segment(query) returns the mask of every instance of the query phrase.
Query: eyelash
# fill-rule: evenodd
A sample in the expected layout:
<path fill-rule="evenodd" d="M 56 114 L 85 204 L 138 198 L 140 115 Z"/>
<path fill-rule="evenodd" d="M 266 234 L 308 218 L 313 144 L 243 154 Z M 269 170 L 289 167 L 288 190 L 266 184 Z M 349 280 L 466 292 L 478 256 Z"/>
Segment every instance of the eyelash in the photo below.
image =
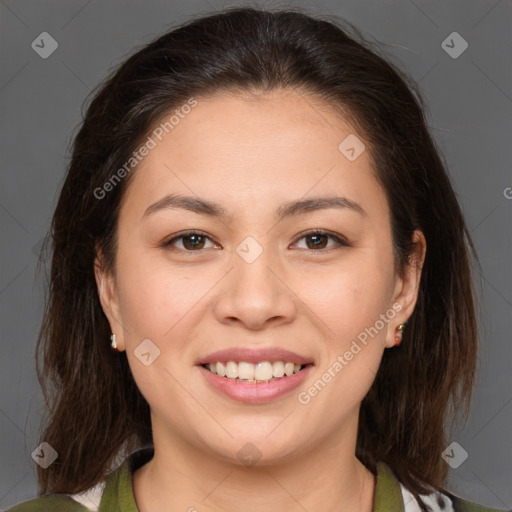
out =
<path fill-rule="evenodd" d="M 172 251 L 179 251 L 190 254 L 202 252 L 201 249 L 196 251 L 184 249 L 179 249 L 171 246 L 177 240 L 193 235 L 198 235 L 206 238 L 214 243 L 206 233 L 196 230 L 189 230 L 183 232 L 178 235 L 173 237 L 162 244 L 162 247 Z M 335 233 L 320 229 L 312 230 L 300 233 L 295 243 L 296 243 L 303 238 L 314 235 L 323 235 L 327 236 L 335 241 L 338 246 L 333 248 L 336 250 L 351 246 L 351 244 L 341 237 L 334 234 Z M 314 253 L 323 253 L 332 250 L 333 246 L 316 250 L 314 249 L 305 249 Z"/>

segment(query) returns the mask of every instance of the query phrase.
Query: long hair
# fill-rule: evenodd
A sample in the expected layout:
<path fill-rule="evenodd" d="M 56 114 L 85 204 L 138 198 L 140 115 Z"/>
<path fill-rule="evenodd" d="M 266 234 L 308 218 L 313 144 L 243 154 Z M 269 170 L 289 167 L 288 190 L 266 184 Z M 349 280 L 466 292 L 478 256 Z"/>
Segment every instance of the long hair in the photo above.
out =
<path fill-rule="evenodd" d="M 46 310 L 36 346 L 37 371 L 49 413 L 39 438 L 56 448 L 59 458 L 46 469 L 38 468 L 40 493 L 52 492 L 75 493 L 85 490 L 106 477 L 119 455 L 153 443 L 148 405 L 135 384 L 125 353 L 112 353 L 109 344 L 110 327 L 101 307 L 92 266 L 99 246 L 107 271 L 115 271 L 117 220 L 122 199 L 137 166 L 104 195 L 97 193 L 130 158 L 156 122 L 190 100 L 225 91 L 265 92 L 280 88 L 292 88 L 320 99 L 350 120 L 367 140 L 377 176 L 390 206 L 395 269 L 403 273 L 411 255 L 413 230 L 423 231 L 427 244 L 417 303 L 404 334 L 402 346 L 385 351 L 374 383 L 361 404 L 356 456 L 374 473 L 378 461 L 386 462 L 410 491 L 424 494 L 430 486 L 440 490 L 446 481 L 447 466 L 440 456 L 446 445 L 446 427 L 462 411 L 467 420 L 477 355 L 477 328 L 471 262 L 476 253 L 444 163 L 427 127 L 425 102 L 417 86 L 348 23 L 311 15 L 298 9 L 272 11 L 254 8 L 234 8 L 192 20 L 172 29 L 129 57 L 94 92 L 72 146 L 72 156 L 51 225 L 52 259 Z"/>

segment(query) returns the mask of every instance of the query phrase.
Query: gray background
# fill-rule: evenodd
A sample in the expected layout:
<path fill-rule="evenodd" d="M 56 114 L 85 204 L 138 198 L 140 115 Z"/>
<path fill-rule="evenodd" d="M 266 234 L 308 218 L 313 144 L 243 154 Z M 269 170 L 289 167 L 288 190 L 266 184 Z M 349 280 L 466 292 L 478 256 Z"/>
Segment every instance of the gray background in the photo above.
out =
<path fill-rule="evenodd" d="M 43 276 L 35 276 L 36 256 L 48 227 L 69 158 L 68 145 L 81 118 L 81 105 L 89 91 L 104 78 L 110 68 L 172 24 L 222 8 L 220 0 L 166 1 L 24 1 L 4 0 L 0 2 L 0 54 L 1 164 L 0 221 L 2 240 L 0 272 L 1 357 L 0 440 L 0 509 L 36 496 L 35 464 L 32 457 L 43 404 L 34 369 L 34 346 L 43 306 Z M 432 131 L 444 154 L 481 260 L 483 275 L 477 274 L 481 298 L 481 322 L 482 344 L 477 385 L 468 422 L 452 436 L 470 455 L 458 469 L 450 471 L 450 488 L 469 499 L 501 508 L 512 508 L 512 417 L 511 270 L 511 188 L 512 60 L 512 3 L 506 0 L 442 1 L 318 1 L 258 4 L 278 6 L 299 5 L 318 13 L 339 15 L 358 26 L 370 40 L 377 39 L 391 59 L 418 81 L 430 107 L 429 121 Z M 47 59 L 42 59 L 30 45 L 45 30 L 58 41 L 58 49 Z M 470 44 L 467 50 L 455 60 L 440 45 L 455 30 Z"/>

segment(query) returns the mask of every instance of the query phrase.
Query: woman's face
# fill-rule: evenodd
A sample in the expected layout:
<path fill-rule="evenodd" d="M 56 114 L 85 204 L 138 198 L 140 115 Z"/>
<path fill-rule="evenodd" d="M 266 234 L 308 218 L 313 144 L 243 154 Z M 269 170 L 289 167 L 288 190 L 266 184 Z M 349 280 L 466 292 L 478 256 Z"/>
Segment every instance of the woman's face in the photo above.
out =
<path fill-rule="evenodd" d="M 201 100 L 159 139 L 140 163 L 121 205 L 118 228 L 117 271 L 114 279 L 96 267 L 101 300 L 120 350 L 125 350 L 135 381 L 150 405 L 155 444 L 174 440 L 219 458 L 241 463 L 257 458 L 263 461 L 283 461 L 312 450 L 328 440 L 354 447 L 359 407 L 375 377 L 384 350 L 395 343 L 395 328 L 409 317 L 415 305 L 420 270 L 412 266 L 401 278 L 394 274 L 390 213 L 384 193 L 373 174 L 371 158 L 363 137 L 351 125 L 310 97 L 286 89 L 256 98 L 223 94 Z M 216 375 L 201 365 L 207 361 L 234 376 L 238 373 L 249 380 L 253 370 L 258 380 L 274 378 L 272 382 L 247 383 Z M 291 365 L 307 365 L 299 373 L 277 378 Z M 189 198 L 180 205 L 165 198 L 169 196 Z M 239 352 L 216 355 L 212 353 L 234 349 Z"/>

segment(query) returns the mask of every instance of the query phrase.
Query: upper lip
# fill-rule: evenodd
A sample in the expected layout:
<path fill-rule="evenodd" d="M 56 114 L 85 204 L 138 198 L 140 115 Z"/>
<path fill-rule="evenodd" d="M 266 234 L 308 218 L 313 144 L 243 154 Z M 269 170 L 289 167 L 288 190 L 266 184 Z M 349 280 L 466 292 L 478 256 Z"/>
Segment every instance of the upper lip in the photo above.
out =
<path fill-rule="evenodd" d="M 199 359 L 197 365 L 210 364 L 218 362 L 230 361 L 256 363 L 267 361 L 276 361 L 291 362 L 302 365 L 312 363 L 311 359 L 282 348 L 267 348 L 253 349 L 246 347 L 235 347 L 214 352 Z"/>

